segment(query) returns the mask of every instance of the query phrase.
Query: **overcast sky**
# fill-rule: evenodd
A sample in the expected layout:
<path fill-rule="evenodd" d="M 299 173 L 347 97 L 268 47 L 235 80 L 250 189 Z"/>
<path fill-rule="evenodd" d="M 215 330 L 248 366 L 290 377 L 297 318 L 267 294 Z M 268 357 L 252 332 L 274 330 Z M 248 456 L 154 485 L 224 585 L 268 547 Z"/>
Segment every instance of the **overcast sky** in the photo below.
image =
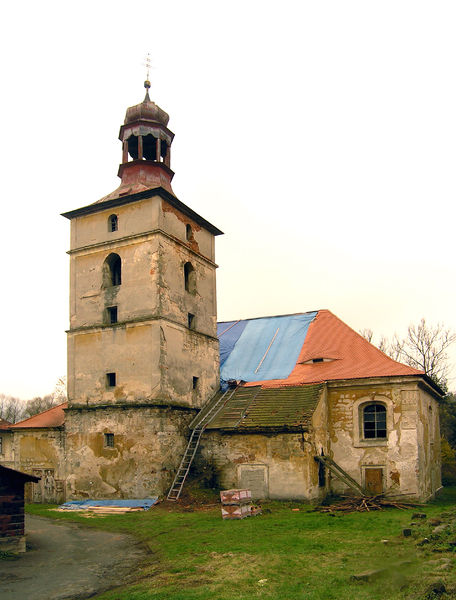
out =
<path fill-rule="evenodd" d="M 98 1 L 70 3 L 45 1 L 10 3 L 3 9 L 0 48 L 2 58 L 1 231 L 2 278 L 0 312 L 2 318 L 0 391 L 25 399 L 51 392 L 58 377 L 66 373 L 66 329 L 68 325 L 68 271 L 69 223 L 59 213 L 92 203 L 116 188 L 122 146 L 116 137 L 127 107 L 143 100 L 144 58 L 149 51 L 153 62 L 151 98 L 170 114 L 169 128 L 176 134 L 172 151 L 173 187 L 178 198 L 226 233 L 217 242 L 219 320 L 298 312 L 328 308 L 356 330 L 369 327 L 379 335 L 405 334 L 407 326 L 423 317 L 430 323 L 442 322 L 456 331 L 454 221 L 456 146 L 456 3 L 452 1 L 288 1 Z M 456 388 L 455 368 L 450 386 Z"/>

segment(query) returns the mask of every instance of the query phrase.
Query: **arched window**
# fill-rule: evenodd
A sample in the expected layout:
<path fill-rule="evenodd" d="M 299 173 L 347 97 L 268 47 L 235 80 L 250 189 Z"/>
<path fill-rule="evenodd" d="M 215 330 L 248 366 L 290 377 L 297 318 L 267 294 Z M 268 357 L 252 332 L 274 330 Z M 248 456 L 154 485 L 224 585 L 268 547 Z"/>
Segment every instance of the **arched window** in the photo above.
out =
<path fill-rule="evenodd" d="M 109 216 L 108 221 L 108 231 L 110 232 L 114 232 L 118 230 L 118 218 L 116 214 L 113 214 Z"/>
<path fill-rule="evenodd" d="M 184 266 L 184 278 L 185 290 L 192 294 L 196 294 L 196 273 L 194 268 L 190 262 L 186 262 Z"/>
<path fill-rule="evenodd" d="M 386 418 L 387 414 L 385 405 L 378 403 L 372 403 L 365 406 L 362 413 L 363 419 L 363 433 L 364 439 L 386 439 L 387 435 Z"/>
<path fill-rule="evenodd" d="M 117 286 L 121 284 L 121 259 L 118 254 L 112 253 L 105 260 L 103 267 L 103 287 L 108 287 Z"/>

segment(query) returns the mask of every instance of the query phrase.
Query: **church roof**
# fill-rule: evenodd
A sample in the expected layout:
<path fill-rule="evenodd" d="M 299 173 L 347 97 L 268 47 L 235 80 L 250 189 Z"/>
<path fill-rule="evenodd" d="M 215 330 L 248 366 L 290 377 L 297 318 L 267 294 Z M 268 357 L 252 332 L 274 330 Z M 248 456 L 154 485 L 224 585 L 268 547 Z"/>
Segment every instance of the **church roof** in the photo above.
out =
<path fill-rule="evenodd" d="M 12 430 L 24 428 L 50 428 L 63 426 L 65 419 L 64 408 L 65 410 L 69 404 L 65 402 L 17 423 L 11 426 Z"/>
<path fill-rule="evenodd" d="M 0 419 L 0 429 L 9 429 L 13 424 L 6 420 L 2 419 Z"/>
<path fill-rule="evenodd" d="M 244 381 L 247 386 L 260 385 L 264 388 L 272 388 L 320 383 L 337 380 L 395 376 L 424 376 L 424 372 L 393 360 L 352 329 L 327 309 L 306 313 L 218 323 L 220 345 L 222 382 L 231 380 Z"/>
<path fill-rule="evenodd" d="M 264 429 L 301 430 L 309 426 L 324 382 L 398 376 L 425 376 L 424 372 L 394 361 L 344 323 L 328 310 L 320 310 L 311 312 L 218 323 L 218 335 L 220 343 L 220 370 L 222 389 L 198 414 L 190 426 L 194 428 L 197 424 L 206 421 L 206 429 L 234 430 L 238 432 Z"/>

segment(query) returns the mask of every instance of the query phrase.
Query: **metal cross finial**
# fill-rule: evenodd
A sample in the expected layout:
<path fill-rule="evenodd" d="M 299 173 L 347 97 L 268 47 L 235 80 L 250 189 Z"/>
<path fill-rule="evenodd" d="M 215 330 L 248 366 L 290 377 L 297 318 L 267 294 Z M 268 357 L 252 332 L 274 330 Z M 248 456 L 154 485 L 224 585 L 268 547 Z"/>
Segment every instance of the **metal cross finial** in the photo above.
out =
<path fill-rule="evenodd" d="M 152 66 L 151 63 L 150 53 L 147 53 L 146 59 L 144 65 L 145 67 L 146 65 L 147 72 L 146 79 L 144 83 L 144 87 L 145 87 L 147 91 L 151 86 L 149 78 L 150 74 L 150 70 Z"/>

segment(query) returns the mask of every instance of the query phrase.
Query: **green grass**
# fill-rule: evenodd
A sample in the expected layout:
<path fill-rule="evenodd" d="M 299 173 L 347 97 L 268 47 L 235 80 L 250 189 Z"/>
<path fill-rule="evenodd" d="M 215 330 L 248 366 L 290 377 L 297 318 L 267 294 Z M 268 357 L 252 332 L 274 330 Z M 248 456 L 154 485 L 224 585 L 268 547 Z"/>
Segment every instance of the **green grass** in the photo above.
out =
<path fill-rule="evenodd" d="M 253 598 L 292 600 L 363 600 L 422 599 L 435 597 L 424 593 L 429 584 L 439 580 L 444 582 L 449 593 L 441 598 L 456 598 L 456 556 L 448 542 L 456 539 L 456 487 L 444 491 L 438 501 L 418 509 L 403 510 L 391 509 L 373 512 L 329 515 L 315 512 L 308 505 L 276 502 L 264 504 L 265 515 L 238 521 L 222 521 L 219 507 L 193 510 L 163 503 L 146 512 L 102 517 L 86 517 L 72 513 L 56 512 L 43 505 L 32 505 L 27 508 L 29 513 L 82 523 L 86 526 L 130 533 L 145 542 L 151 550 L 151 559 L 139 569 L 137 583 L 102 594 L 99 600 L 249 600 Z M 442 513 L 448 515 L 441 520 L 451 522 L 450 529 L 421 547 L 416 544 L 425 537 L 432 538 L 432 529 L 427 520 Z M 351 580 L 351 574 L 390 566 L 387 572 L 374 581 L 360 582 Z M 411 515 L 417 511 L 426 513 L 429 519 L 416 520 L 411 538 L 401 537 L 402 528 L 410 526 Z M 438 568 L 447 560 L 446 571 Z"/>

